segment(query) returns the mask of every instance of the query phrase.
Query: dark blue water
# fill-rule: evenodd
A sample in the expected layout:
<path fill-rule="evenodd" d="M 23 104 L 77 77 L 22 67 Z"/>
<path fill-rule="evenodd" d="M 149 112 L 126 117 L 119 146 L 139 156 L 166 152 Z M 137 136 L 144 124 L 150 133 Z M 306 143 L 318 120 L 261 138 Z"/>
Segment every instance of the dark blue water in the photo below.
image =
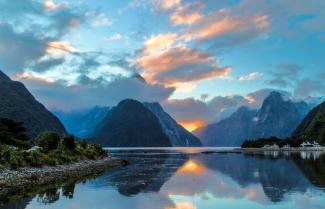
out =
<path fill-rule="evenodd" d="M 237 153 L 199 153 L 203 150 L 187 149 L 170 150 L 133 150 L 131 154 L 121 153 L 117 150 L 113 150 L 115 156 L 126 158 L 130 160 L 130 165 L 108 171 L 98 177 L 81 182 L 74 182 L 48 188 L 41 188 L 37 191 L 32 192 L 23 197 L 12 198 L 4 208 L 15 208 L 42 209 L 46 208 L 61 209 L 140 209 L 178 209 L 247 208 L 251 209 L 258 208 L 287 209 L 292 208 L 311 209 L 325 208 L 325 155 L 319 152 L 289 153 L 277 153 L 273 152 L 250 155 Z"/>

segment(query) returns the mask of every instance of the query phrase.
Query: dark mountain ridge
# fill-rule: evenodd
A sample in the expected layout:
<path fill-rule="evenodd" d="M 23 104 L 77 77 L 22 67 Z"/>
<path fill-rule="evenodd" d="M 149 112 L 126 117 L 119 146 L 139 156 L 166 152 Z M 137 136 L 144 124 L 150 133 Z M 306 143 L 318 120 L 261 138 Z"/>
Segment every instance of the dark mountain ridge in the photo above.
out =
<path fill-rule="evenodd" d="M 128 99 L 122 101 L 108 113 L 105 117 L 102 122 L 95 130 L 91 137 L 91 141 L 101 144 L 102 146 L 115 147 L 168 147 L 172 145 L 167 136 L 164 134 L 162 129 L 156 116 L 141 103 L 134 100 Z"/>
<path fill-rule="evenodd" d="M 190 146 L 202 146 L 200 140 L 182 127 L 170 116 L 162 108 L 159 103 L 142 103 L 131 99 L 127 99 L 122 101 L 115 107 L 110 110 L 97 127 L 92 135 L 90 140 L 96 143 L 99 143 L 104 146 L 115 147 L 160 147 L 183 146 L 187 147 Z"/>
<path fill-rule="evenodd" d="M 304 119 L 295 130 L 292 135 L 293 137 L 298 138 L 304 141 L 316 141 L 322 144 L 325 144 L 325 100 L 324 102 L 312 109 Z"/>
<path fill-rule="evenodd" d="M 38 134 L 43 131 L 53 131 L 61 135 L 65 135 L 66 131 L 64 127 L 58 119 L 51 113 L 40 103 L 36 100 L 33 96 L 26 88 L 23 84 L 17 81 L 13 81 L 6 75 L 0 71 L 0 118 L 8 118 L 17 122 L 23 122 L 23 126 L 27 129 L 28 136 L 33 138 Z"/>

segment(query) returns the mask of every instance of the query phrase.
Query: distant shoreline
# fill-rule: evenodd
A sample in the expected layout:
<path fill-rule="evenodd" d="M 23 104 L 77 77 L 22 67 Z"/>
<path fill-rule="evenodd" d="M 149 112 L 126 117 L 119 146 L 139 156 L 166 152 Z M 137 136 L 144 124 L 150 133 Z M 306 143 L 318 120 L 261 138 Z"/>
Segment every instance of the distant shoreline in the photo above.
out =
<path fill-rule="evenodd" d="M 108 157 L 98 160 L 85 160 L 77 162 L 62 165 L 54 166 L 44 166 L 39 168 L 33 167 L 24 168 L 20 168 L 16 170 L 6 169 L 0 171 L 0 200 L 5 198 L 12 193 L 18 190 L 23 189 L 26 187 L 40 186 L 64 181 L 70 180 L 74 178 L 79 178 L 83 176 L 86 176 L 98 174 L 110 168 L 121 166 L 128 162 L 124 160 L 115 158 Z"/>
<path fill-rule="evenodd" d="M 267 148 L 238 148 L 236 149 L 240 150 L 244 152 L 253 151 L 272 151 L 287 152 L 291 152 L 308 151 L 325 151 L 325 147 L 292 147 L 290 148 L 281 148 L 277 149 Z"/>

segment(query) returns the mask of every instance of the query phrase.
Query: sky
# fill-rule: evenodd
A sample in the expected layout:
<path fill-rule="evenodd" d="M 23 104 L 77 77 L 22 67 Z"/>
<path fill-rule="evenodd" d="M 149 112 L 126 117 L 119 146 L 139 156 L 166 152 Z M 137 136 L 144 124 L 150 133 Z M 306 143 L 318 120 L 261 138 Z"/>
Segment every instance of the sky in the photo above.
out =
<path fill-rule="evenodd" d="M 0 0 L 0 69 L 13 79 L 23 82 L 38 100 L 50 109 L 71 110 L 86 108 L 96 105 L 111 106 L 126 98 L 132 98 L 144 102 L 160 102 L 168 113 L 185 126 L 195 128 L 221 119 L 240 106 L 247 105 L 257 109 L 271 90 L 278 90 L 295 99 L 324 96 L 325 89 L 325 1 L 319 0 L 139 0 Z"/>

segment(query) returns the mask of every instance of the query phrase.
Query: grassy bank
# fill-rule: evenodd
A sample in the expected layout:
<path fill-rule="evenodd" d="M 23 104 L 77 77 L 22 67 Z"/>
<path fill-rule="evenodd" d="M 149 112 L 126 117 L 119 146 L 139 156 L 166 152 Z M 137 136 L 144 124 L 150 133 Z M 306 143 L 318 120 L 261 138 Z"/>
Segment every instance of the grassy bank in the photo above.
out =
<path fill-rule="evenodd" d="M 82 160 L 95 160 L 107 157 L 107 152 L 101 148 L 101 146 L 94 144 L 89 144 L 84 141 L 76 140 L 74 136 L 70 135 L 63 137 L 61 137 L 57 134 L 53 132 L 41 132 L 35 139 L 31 139 L 26 135 L 26 131 L 21 123 L 17 123 L 8 119 L 0 119 L 0 169 L 16 169 L 20 167 L 31 167 L 52 166 L 81 161 Z"/>

